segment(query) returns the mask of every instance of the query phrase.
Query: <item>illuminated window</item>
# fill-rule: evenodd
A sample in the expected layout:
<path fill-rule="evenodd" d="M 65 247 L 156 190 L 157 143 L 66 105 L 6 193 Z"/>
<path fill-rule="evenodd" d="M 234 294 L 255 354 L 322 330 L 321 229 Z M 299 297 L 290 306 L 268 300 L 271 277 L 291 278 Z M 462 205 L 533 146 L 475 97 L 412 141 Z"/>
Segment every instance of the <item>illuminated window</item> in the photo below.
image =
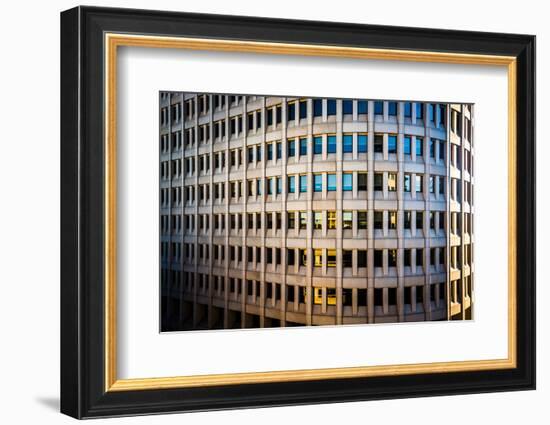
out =
<path fill-rule="evenodd" d="M 336 229 L 336 212 L 334 211 L 328 211 L 327 214 L 327 228 L 330 229 Z"/>
<path fill-rule="evenodd" d="M 353 218 L 353 214 L 352 211 L 343 211 L 343 217 L 342 221 L 343 225 L 343 229 L 352 229 Z"/>
<path fill-rule="evenodd" d="M 303 230 L 307 229 L 307 212 L 305 211 L 300 211 L 299 216 L 299 227 L 302 231 Z"/>
<path fill-rule="evenodd" d="M 314 211 L 313 214 L 313 225 L 314 229 L 319 230 L 323 229 L 322 228 L 322 212 L 320 211 Z"/>
<path fill-rule="evenodd" d="M 328 251 L 327 249 L 327 266 L 330 267 L 336 267 L 336 250 L 329 249 Z"/>
<path fill-rule="evenodd" d="M 321 249 L 315 249 L 314 252 L 314 267 L 322 267 L 323 263 L 323 250 Z"/>
<path fill-rule="evenodd" d="M 421 175 L 416 175 L 415 178 L 415 191 L 418 192 L 422 192 L 423 190 L 422 185 L 423 187 L 423 176 Z"/>
<path fill-rule="evenodd" d="M 389 173 L 388 176 L 388 191 L 393 192 L 397 190 L 397 174 L 393 173 Z"/>
<path fill-rule="evenodd" d="M 404 177 L 404 192 L 410 192 L 411 190 L 411 175 L 409 174 L 405 174 Z"/>
<path fill-rule="evenodd" d="M 397 225 L 397 212 L 395 211 L 389 211 L 388 214 L 388 228 L 391 229 L 396 229 Z"/>
<path fill-rule="evenodd" d="M 388 266 L 391 267 L 396 267 L 397 261 L 397 250 L 395 249 L 392 249 L 388 250 Z"/>

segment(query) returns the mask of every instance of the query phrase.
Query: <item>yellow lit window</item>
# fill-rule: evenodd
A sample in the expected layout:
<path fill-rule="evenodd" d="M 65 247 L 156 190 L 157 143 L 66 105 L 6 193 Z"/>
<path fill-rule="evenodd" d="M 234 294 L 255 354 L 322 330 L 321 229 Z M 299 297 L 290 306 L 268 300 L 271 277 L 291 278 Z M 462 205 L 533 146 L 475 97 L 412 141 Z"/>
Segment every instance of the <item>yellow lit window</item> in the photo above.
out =
<path fill-rule="evenodd" d="M 314 252 L 314 266 L 317 267 L 322 267 L 323 255 L 323 250 L 321 249 L 315 249 Z"/>
<path fill-rule="evenodd" d="M 328 229 L 336 229 L 336 212 L 334 211 L 328 211 L 327 214 L 327 225 Z"/>
<path fill-rule="evenodd" d="M 321 230 L 322 228 L 322 213 L 319 211 L 315 211 L 314 214 L 314 229 Z"/>
<path fill-rule="evenodd" d="M 336 250 L 332 250 L 331 249 L 327 250 L 327 266 L 330 267 L 335 267 L 336 265 Z"/>

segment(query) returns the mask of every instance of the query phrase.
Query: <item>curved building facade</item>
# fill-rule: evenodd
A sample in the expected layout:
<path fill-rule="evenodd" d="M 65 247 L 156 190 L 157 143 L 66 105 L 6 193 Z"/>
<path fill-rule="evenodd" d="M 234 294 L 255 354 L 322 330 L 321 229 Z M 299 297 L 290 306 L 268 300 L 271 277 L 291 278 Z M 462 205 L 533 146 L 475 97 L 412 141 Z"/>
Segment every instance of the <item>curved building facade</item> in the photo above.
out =
<path fill-rule="evenodd" d="M 464 105 L 344 99 L 294 98 L 165 92 L 160 94 L 160 233 L 161 327 L 163 331 L 201 329 L 351 324 L 459 319 L 471 319 L 473 304 L 473 105 Z"/>

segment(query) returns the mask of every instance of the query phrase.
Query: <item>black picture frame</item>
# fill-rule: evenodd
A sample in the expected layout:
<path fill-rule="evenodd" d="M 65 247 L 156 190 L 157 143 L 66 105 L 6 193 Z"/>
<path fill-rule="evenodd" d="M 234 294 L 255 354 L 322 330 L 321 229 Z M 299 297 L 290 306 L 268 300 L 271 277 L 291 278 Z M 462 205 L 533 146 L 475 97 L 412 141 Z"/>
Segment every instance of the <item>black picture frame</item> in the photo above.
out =
<path fill-rule="evenodd" d="M 61 412 L 76 418 L 81 418 L 321 403 L 535 389 L 535 72 L 535 36 L 526 35 L 383 26 L 140 10 L 87 7 L 77 7 L 61 13 Z M 106 32 L 159 35 L 355 47 L 514 56 L 517 60 L 517 198 L 517 367 L 512 369 L 321 380 L 112 392 L 105 391 L 104 260 L 104 192 L 105 154 L 102 142 L 104 134 L 104 36 Z"/>

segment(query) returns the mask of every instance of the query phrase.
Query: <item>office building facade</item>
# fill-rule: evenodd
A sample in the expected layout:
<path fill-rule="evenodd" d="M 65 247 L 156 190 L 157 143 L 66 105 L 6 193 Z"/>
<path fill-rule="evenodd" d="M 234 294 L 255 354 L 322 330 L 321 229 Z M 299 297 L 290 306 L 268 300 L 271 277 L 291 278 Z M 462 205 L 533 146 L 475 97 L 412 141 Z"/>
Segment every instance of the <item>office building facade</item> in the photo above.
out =
<path fill-rule="evenodd" d="M 351 324 L 466 319 L 473 317 L 473 200 L 473 105 L 343 99 L 277 97 L 171 92 L 160 93 L 159 193 L 161 321 L 162 331 L 178 330 Z"/>

